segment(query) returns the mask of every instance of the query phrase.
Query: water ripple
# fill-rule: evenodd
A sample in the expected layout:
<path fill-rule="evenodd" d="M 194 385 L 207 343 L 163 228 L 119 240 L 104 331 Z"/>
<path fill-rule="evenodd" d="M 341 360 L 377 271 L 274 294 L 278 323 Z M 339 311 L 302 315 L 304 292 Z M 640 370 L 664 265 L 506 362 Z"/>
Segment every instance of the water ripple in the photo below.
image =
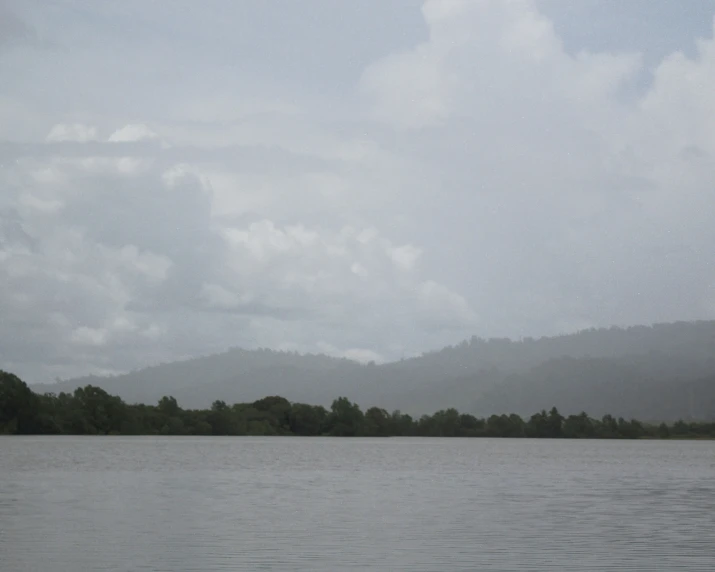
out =
<path fill-rule="evenodd" d="M 715 559 L 715 443 L 649 442 L 397 439 L 364 440 L 277 438 L 54 438 L 0 438 L 0 570 L 11 572 L 143 571 L 172 572 L 237 570 L 306 571 L 362 570 L 457 571 L 557 570 L 592 571 L 712 570 Z"/>

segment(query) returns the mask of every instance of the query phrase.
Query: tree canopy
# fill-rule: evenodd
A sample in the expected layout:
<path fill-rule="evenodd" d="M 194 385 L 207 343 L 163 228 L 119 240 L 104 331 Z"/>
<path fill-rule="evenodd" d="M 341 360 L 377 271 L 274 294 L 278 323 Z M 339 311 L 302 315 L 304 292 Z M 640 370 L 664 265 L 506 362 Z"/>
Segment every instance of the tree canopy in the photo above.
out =
<path fill-rule="evenodd" d="M 0 371 L 0 434 L 151 435 L 279 435 L 365 437 L 412 436 L 435 437 L 582 438 L 623 439 L 652 438 L 694 438 L 715 437 L 715 423 L 689 423 L 682 420 L 670 425 L 652 425 L 607 415 L 599 419 L 590 418 L 585 412 L 565 417 L 554 407 L 549 411 L 543 410 L 526 419 L 514 414 L 491 415 L 487 418 L 479 418 L 450 407 L 416 419 L 399 411 L 390 412 L 376 406 L 363 412 L 359 406 L 343 395 L 334 400 L 329 411 L 319 405 L 293 403 L 280 396 L 268 396 L 253 402 L 228 404 L 220 400 L 214 401 L 210 409 L 182 409 L 173 396 L 163 396 L 156 405 L 130 404 L 100 388 L 90 385 L 78 388 L 73 393 L 37 394 L 15 375 Z"/>

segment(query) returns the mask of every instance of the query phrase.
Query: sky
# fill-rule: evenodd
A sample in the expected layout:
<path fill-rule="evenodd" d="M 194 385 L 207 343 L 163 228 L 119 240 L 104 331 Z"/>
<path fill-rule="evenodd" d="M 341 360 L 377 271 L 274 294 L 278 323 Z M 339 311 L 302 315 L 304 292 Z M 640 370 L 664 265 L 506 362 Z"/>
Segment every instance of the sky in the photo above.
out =
<path fill-rule="evenodd" d="M 0 366 L 34 383 L 92 373 L 110 374 L 240 346 L 317 353 L 381 362 L 415 355 L 472 337 L 541 337 L 589 328 L 715 318 L 715 42 L 713 36 L 715 1 L 478 0 L 286 1 L 192 0 L 0 0 Z"/>

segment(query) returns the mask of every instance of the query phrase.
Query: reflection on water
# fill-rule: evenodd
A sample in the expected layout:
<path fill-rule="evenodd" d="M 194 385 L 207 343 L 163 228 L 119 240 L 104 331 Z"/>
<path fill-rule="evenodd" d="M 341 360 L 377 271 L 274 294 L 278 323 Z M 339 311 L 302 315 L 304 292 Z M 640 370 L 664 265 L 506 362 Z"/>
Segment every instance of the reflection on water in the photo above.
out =
<path fill-rule="evenodd" d="M 593 571 L 712 570 L 715 556 L 715 442 L 640 442 L 452 439 L 148 438 L 0 438 L 0 571 L 7 572 L 290 570 L 322 571 L 349 570 L 546 570 Z"/>

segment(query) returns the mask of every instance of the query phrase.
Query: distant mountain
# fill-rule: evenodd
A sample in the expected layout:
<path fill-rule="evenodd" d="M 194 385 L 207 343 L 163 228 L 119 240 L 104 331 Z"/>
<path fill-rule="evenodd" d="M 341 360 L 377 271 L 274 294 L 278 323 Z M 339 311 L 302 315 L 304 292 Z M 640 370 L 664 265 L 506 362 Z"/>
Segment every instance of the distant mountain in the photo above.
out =
<path fill-rule="evenodd" d="M 715 419 L 715 366 L 711 366 L 706 373 L 689 362 L 679 362 L 690 375 L 673 375 L 670 371 L 673 363 L 654 373 L 655 362 L 670 359 L 677 363 L 678 359 L 664 356 L 644 356 L 640 359 L 631 356 L 620 358 L 564 358 L 543 363 L 522 374 L 512 375 L 481 394 L 470 409 L 474 412 L 485 415 L 497 412 L 513 412 L 521 415 L 555 406 L 561 411 L 571 413 L 586 411 L 597 418 L 606 414 L 654 422 L 682 419 Z"/>
<path fill-rule="evenodd" d="M 221 354 L 161 365 L 114 377 L 87 377 L 32 387 L 39 392 L 73 391 L 76 387 L 93 384 L 122 397 L 125 401 L 154 403 L 164 395 L 173 395 L 184 407 L 206 407 L 216 399 L 232 402 L 256 400 L 267 395 L 280 395 L 294 401 L 329 405 L 333 398 L 344 395 L 364 406 L 378 405 L 416 415 L 450 407 L 482 415 L 506 412 L 525 414 L 555 405 L 565 414 L 586 411 L 593 415 L 611 414 L 648 420 L 674 420 L 680 418 L 715 418 L 715 320 L 623 328 L 593 329 L 569 335 L 518 340 L 476 338 L 415 358 L 379 365 L 362 365 L 346 359 L 264 350 L 233 349 Z"/>
<path fill-rule="evenodd" d="M 219 354 L 157 365 L 122 375 L 104 377 L 89 376 L 48 384 L 33 386 L 35 390 L 58 392 L 71 391 L 76 387 L 91 384 L 121 396 L 125 401 L 153 403 L 165 395 L 173 395 L 187 407 L 203 407 L 218 399 L 232 402 L 258 399 L 266 395 L 266 391 L 280 394 L 298 399 L 303 394 L 312 396 L 321 391 L 325 391 L 328 380 L 339 380 L 362 368 L 361 364 L 345 359 L 337 359 L 322 355 L 300 355 L 288 352 L 279 352 L 265 349 L 249 350 L 235 348 Z M 323 403 L 327 399 L 324 395 L 319 401 Z"/>

